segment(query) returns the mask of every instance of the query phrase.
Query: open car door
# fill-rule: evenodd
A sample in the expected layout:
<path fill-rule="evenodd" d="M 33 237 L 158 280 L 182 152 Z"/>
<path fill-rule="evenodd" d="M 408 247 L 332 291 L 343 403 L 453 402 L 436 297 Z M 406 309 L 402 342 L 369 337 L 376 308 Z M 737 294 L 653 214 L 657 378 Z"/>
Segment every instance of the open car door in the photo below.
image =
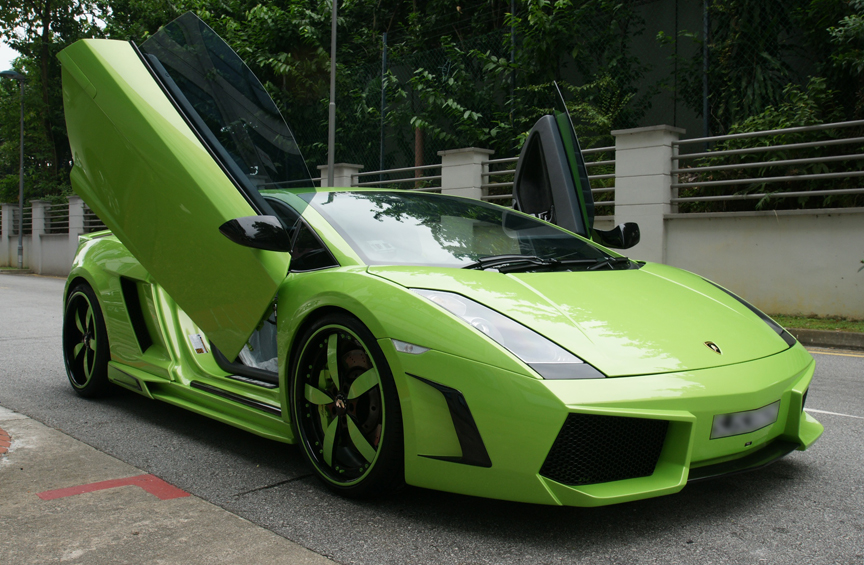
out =
<path fill-rule="evenodd" d="M 634 223 L 622 224 L 608 231 L 594 229 L 595 205 L 586 166 L 575 129 L 560 90 L 555 83 L 555 113 L 540 118 L 529 133 L 519 157 L 514 177 L 513 196 L 516 209 L 531 214 L 609 247 L 625 249 L 635 246 L 640 239 L 638 226 Z"/>
<path fill-rule="evenodd" d="M 165 27 L 139 47 L 131 43 L 107 40 L 82 40 L 62 51 L 64 109 L 73 156 L 72 187 L 152 276 L 228 358 L 233 360 L 263 317 L 289 267 L 290 254 L 237 245 L 220 232 L 220 225 L 241 217 L 275 215 L 258 190 L 286 186 L 311 186 L 310 176 L 292 134 L 269 95 L 239 57 L 200 19 L 189 12 Z"/>

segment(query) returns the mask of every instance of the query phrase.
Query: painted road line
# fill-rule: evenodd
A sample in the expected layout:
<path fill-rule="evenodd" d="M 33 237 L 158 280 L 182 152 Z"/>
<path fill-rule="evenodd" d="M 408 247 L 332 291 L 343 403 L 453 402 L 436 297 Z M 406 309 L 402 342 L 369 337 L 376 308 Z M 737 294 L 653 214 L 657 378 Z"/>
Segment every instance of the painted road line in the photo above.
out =
<path fill-rule="evenodd" d="M 813 350 L 808 350 L 810 353 L 827 355 L 842 356 L 851 357 L 864 358 L 864 354 L 860 354 L 840 353 L 823 351 Z"/>
<path fill-rule="evenodd" d="M 154 495 L 161 500 L 167 500 L 190 496 L 188 493 L 150 474 L 146 474 L 127 478 L 110 480 L 46 491 L 36 494 L 43 500 L 50 500 L 124 486 L 137 486 L 149 493 Z"/>
<path fill-rule="evenodd" d="M 864 420 L 864 417 L 860 416 L 846 414 L 833 412 L 814 409 L 805 409 L 806 412 L 811 412 L 815 413 L 832 415 L 845 417 Z"/>

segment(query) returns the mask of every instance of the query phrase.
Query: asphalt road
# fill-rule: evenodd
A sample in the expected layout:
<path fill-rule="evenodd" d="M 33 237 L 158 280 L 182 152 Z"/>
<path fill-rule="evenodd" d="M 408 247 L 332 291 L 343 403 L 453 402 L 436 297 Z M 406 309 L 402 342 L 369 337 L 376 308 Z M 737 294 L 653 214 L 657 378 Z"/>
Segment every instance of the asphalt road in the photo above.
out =
<path fill-rule="evenodd" d="M 168 405 L 120 390 L 109 400 L 89 401 L 76 397 L 66 381 L 60 349 L 62 279 L 29 276 L 0 276 L 0 405 L 29 416 L 341 563 L 649 563 L 750 564 L 761 563 L 864 564 L 864 355 L 814 353 L 818 368 L 807 404 L 827 430 L 811 451 L 794 453 L 764 470 L 689 486 L 677 495 L 597 509 L 560 508 L 501 502 L 411 488 L 380 502 L 350 502 L 330 494 L 312 478 L 297 448 L 271 442 Z"/>

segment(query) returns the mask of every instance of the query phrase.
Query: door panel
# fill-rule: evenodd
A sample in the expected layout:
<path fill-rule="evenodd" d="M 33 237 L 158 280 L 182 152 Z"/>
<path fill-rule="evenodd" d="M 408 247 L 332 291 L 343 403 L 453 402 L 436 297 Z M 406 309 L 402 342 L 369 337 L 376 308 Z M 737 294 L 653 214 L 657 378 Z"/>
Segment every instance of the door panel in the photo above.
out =
<path fill-rule="evenodd" d="M 223 222 L 256 213 L 191 130 L 152 77 L 129 43 L 109 40 L 81 40 L 59 54 L 63 69 L 63 91 L 68 133 L 74 160 L 72 186 L 146 269 L 228 358 L 233 360 L 264 315 L 289 267 L 289 254 L 250 249 L 232 243 L 218 231 Z"/>

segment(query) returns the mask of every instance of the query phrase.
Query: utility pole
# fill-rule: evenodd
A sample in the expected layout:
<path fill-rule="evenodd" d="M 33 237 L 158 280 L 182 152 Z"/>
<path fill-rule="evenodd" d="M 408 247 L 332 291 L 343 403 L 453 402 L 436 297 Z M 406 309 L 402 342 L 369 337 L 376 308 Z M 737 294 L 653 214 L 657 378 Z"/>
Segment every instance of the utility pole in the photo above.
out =
<path fill-rule="evenodd" d="M 336 109 L 335 99 L 336 93 L 336 56 L 337 34 L 337 10 L 338 0 L 332 0 L 331 46 L 331 66 L 330 89 L 329 117 L 328 136 L 328 186 L 332 187 L 334 183 L 335 149 L 335 131 Z"/>
<path fill-rule="evenodd" d="M 19 82 L 20 102 L 20 129 L 19 162 L 19 212 L 18 216 L 19 220 L 18 225 L 18 268 L 23 270 L 23 222 L 24 174 L 24 82 L 26 82 L 26 76 L 14 70 L 9 70 L 0 72 L 0 76 L 14 79 Z"/>

